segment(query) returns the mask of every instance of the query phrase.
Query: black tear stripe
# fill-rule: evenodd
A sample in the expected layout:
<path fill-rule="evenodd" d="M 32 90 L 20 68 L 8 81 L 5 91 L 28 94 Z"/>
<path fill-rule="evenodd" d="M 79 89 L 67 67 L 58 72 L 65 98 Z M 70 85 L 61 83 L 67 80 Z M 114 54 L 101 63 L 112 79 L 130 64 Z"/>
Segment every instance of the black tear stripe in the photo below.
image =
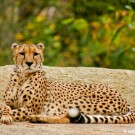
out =
<path fill-rule="evenodd" d="M 42 60 L 42 58 L 40 54 L 39 53 L 40 59 L 41 59 L 39 68 L 41 68 L 42 64 L 41 66 Z"/>
<path fill-rule="evenodd" d="M 35 58 L 34 59 L 34 54 L 33 56 L 33 60 L 34 60 L 36 64 L 36 68 L 37 66 L 37 62 Z"/>
<path fill-rule="evenodd" d="M 23 68 L 23 65 L 24 59 L 21 63 L 21 64 Z"/>
<path fill-rule="evenodd" d="M 19 54 L 17 54 L 15 60 L 16 65 L 17 63 L 17 59 Z"/>
<path fill-rule="evenodd" d="M 17 55 L 15 58 L 15 62 L 17 65 Z"/>
<path fill-rule="evenodd" d="M 35 56 L 34 58 L 34 53 L 33 55 L 33 59 L 35 62 L 37 67 L 37 62 Z M 38 57 L 38 56 L 37 55 L 37 57 Z"/>
<path fill-rule="evenodd" d="M 17 62 L 18 56 L 20 54 L 17 54 L 15 63 L 18 64 Z M 23 64 L 24 58 L 22 62 L 21 60 L 21 64 L 23 68 Z M 25 59 L 25 54 L 24 57 Z"/>
<path fill-rule="evenodd" d="M 42 62 L 42 58 L 40 54 L 41 63 Z"/>
<path fill-rule="evenodd" d="M 23 68 L 23 63 L 25 60 L 25 55 L 24 53 L 24 57 L 21 63 L 21 64 Z M 23 53 L 24 51 L 24 46 L 23 48 Z"/>

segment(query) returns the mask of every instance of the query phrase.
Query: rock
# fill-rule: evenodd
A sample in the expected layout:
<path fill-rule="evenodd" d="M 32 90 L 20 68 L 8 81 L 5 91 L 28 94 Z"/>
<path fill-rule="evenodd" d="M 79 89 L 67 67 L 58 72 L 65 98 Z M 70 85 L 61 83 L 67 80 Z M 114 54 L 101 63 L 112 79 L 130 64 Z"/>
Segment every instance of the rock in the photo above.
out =
<path fill-rule="evenodd" d="M 113 87 L 118 90 L 127 101 L 131 104 L 135 111 L 135 72 L 130 70 L 125 70 L 107 69 L 103 68 L 83 67 L 50 67 L 44 66 L 44 70 L 46 71 L 46 76 L 48 80 L 62 81 L 66 82 L 87 83 L 94 83 L 101 84 L 99 83 L 107 84 Z M 7 125 L 1 124 L 0 127 L 0 134 L 3 135 L 19 135 L 17 134 L 24 135 L 31 135 L 29 134 L 36 135 L 38 134 L 43 135 L 74 135 L 85 135 L 89 134 L 98 135 L 104 134 L 108 135 L 112 135 L 116 134 L 120 135 L 127 134 L 131 134 L 135 133 L 135 124 L 106 124 L 108 125 L 102 124 L 98 124 L 98 126 L 95 124 L 90 124 L 92 125 L 86 124 L 55 124 L 33 124 L 26 122 L 15 122 L 11 125 Z M 0 69 L 0 99 L 1 99 L 3 91 L 6 87 L 8 83 L 10 76 L 10 75 L 13 70 L 14 65 L 9 65 L 5 66 L 1 66 Z"/>
<path fill-rule="evenodd" d="M 81 67 L 53 67 L 43 66 L 45 73 L 46 71 L 46 76 L 48 80 L 51 80 L 67 82 L 86 83 L 92 83 L 101 84 L 99 83 L 107 84 L 119 91 L 119 93 L 121 93 L 123 97 L 127 99 L 128 101 L 132 106 L 135 110 L 135 71 L 129 70 L 107 69 L 105 68 Z M 6 66 L 1 66 L 0 69 L 0 92 L 1 90 L 0 99 L 1 99 L 3 91 L 6 87 L 10 77 L 10 75 L 13 70 L 14 65 L 8 65 Z"/>
<path fill-rule="evenodd" d="M 44 66 L 44 70 L 46 73 L 46 75 L 47 79 L 51 80 L 67 82 L 86 83 L 95 83 L 99 84 L 101 83 L 111 85 L 109 86 L 113 87 L 121 93 L 123 97 L 127 99 L 128 101 L 132 106 L 135 110 L 135 71 L 130 70 L 112 69 L 101 68 L 85 67 L 52 67 Z M 0 69 L 0 90 L 1 92 L 2 94 L 9 80 L 11 72 L 13 71 L 13 65 L 7 65 L 5 66 L 1 66 Z M 0 95 L 0 100 L 2 96 L 2 95 L 1 93 Z"/>
<path fill-rule="evenodd" d="M 135 133 L 135 124 L 33 124 L 26 122 L 16 122 L 11 125 L 7 125 L 1 124 L 0 127 L 0 135 L 134 135 Z"/>

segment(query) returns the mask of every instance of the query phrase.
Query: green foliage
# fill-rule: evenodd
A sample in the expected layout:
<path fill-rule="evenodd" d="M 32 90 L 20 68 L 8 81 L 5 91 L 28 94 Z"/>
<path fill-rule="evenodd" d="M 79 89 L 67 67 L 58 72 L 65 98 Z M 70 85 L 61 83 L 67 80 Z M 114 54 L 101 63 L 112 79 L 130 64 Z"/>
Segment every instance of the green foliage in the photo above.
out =
<path fill-rule="evenodd" d="M 99 0 L 92 1 L 86 0 L 79 0 L 76 2 L 75 0 L 67 1 L 60 0 L 60 1 L 51 0 L 46 3 L 44 0 L 38 1 L 35 0 L 27 2 L 23 0 L 18 1 L 20 2 L 15 2 L 9 6 L 14 9 L 12 14 L 13 14 L 16 8 L 16 15 L 12 15 L 14 17 L 13 21 L 10 17 L 6 19 L 6 23 L 8 30 L 8 32 L 6 28 L 6 32 L 9 33 L 6 39 L 0 37 L 0 41 L 2 45 L 0 48 L 0 64 L 2 65 L 11 63 L 11 57 L 9 51 L 10 51 L 9 47 L 12 42 L 25 43 L 34 43 L 43 42 L 45 45 L 45 52 L 44 54 L 45 60 L 44 64 L 54 66 L 91 66 L 113 68 L 117 68 L 134 69 L 135 65 L 135 45 L 134 41 L 135 33 L 134 10 L 134 1 L 129 2 L 127 1 L 109 1 L 107 2 Z M 0 15 L 0 24 L 4 24 L 4 15 Z M 11 24 L 11 29 L 8 28 Z M 5 27 L 0 29 L 2 31 Z M 10 24 L 10 20 L 13 22 Z M 11 38 L 7 41 L 7 40 L 8 38 Z"/>

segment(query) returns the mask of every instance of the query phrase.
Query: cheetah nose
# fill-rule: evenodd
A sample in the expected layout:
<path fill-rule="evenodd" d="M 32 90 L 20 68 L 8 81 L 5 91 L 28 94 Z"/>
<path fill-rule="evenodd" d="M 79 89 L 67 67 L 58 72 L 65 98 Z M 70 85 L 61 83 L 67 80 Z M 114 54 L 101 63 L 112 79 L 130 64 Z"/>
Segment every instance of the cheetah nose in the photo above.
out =
<path fill-rule="evenodd" d="M 33 63 L 34 62 L 26 62 L 26 64 L 30 67 Z"/>

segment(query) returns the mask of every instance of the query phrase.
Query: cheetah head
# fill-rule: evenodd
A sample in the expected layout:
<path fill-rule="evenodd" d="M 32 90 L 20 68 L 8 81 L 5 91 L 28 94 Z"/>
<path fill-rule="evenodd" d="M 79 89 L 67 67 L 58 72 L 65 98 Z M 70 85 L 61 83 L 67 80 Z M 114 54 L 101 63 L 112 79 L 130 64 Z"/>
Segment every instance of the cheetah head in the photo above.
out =
<path fill-rule="evenodd" d="M 38 45 L 30 44 L 25 44 L 21 45 L 14 43 L 13 43 L 11 48 L 13 52 L 13 60 L 15 64 L 16 68 L 14 69 L 18 72 L 22 72 L 29 73 L 35 72 L 41 69 L 42 68 L 43 56 L 44 45 L 42 43 L 36 44 Z"/>

